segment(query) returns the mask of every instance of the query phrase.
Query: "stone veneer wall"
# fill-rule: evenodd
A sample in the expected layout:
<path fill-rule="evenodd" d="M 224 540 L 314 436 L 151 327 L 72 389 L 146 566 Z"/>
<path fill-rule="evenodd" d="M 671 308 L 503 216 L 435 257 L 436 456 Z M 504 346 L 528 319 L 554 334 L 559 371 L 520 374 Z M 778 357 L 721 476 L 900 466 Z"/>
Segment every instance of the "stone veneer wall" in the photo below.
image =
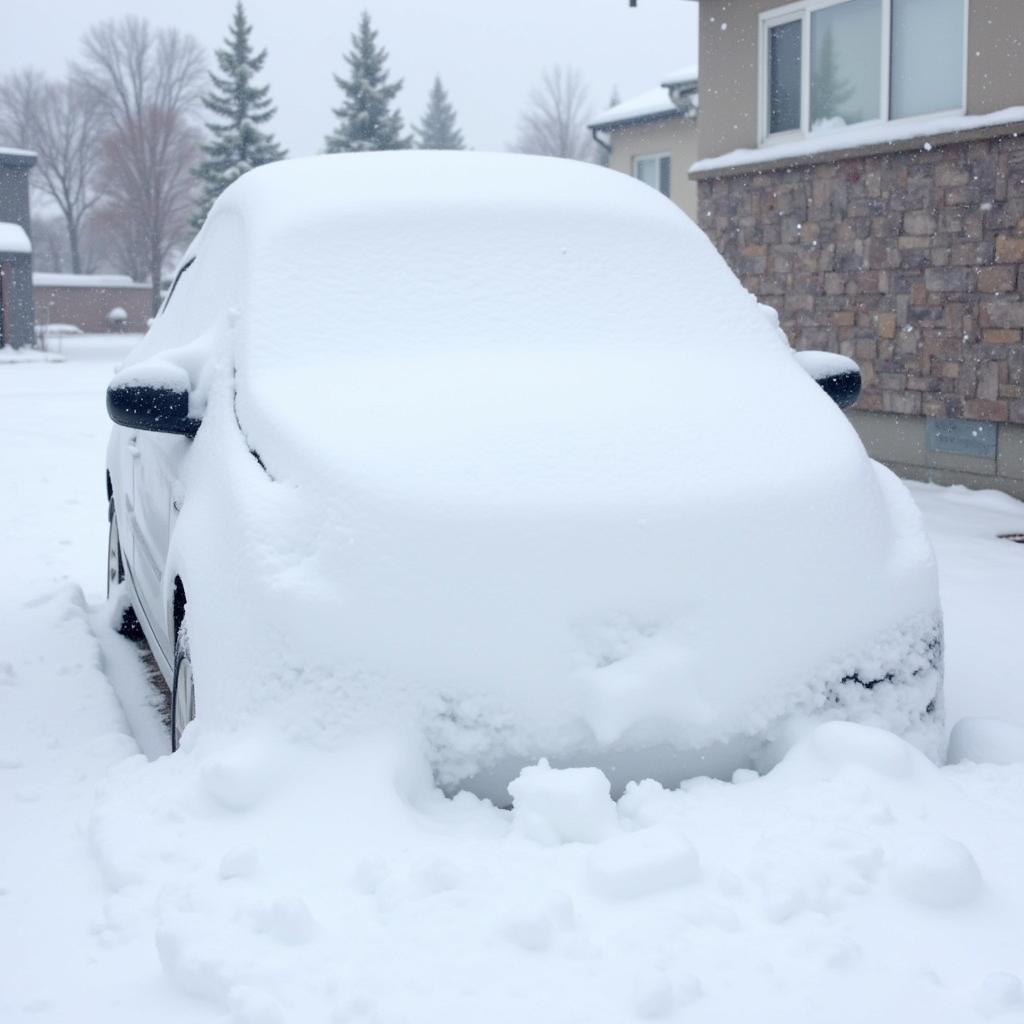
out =
<path fill-rule="evenodd" d="M 763 302 L 777 308 L 783 327 L 796 348 L 838 351 L 859 361 L 865 385 L 858 410 L 1024 424 L 1024 138 L 1006 136 L 877 155 L 849 157 L 782 169 L 736 174 L 699 181 L 700 223 L 746 286 Z"/>

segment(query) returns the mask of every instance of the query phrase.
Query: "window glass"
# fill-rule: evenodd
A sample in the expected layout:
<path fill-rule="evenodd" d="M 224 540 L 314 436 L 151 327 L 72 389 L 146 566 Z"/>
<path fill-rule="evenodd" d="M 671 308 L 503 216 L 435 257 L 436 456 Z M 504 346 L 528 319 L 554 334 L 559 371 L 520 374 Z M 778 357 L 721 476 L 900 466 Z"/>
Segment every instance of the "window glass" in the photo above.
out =
<path fill-rule="evenodd" d="M 848 0 L 811 13 L 810 123 L 812 131 L 828 130 L 881 117 L 882 0 Z"/>
<path fill-rule="evenodd" d="M 802 51 L 802 22 L 797 20 L 770 27 L 768 31 L 768 73 L 769 79 L 768 134 L 797 130 L 801 127 L 801 73 Z"/>
<path fill-rule="evenodd" d="M 963 100 L 964 19 L 963 0 L 892 0 L 892 49 L 890 117 L 899 118 L 962 108 Z"/>
<path fill-rule="evenodd" d="M 639 157 L 635 159 L 634 174 L 638 179 L 662 192 L 667 197 L 670 191 L 670 156 L 653 156 L 651 157 Z"/>

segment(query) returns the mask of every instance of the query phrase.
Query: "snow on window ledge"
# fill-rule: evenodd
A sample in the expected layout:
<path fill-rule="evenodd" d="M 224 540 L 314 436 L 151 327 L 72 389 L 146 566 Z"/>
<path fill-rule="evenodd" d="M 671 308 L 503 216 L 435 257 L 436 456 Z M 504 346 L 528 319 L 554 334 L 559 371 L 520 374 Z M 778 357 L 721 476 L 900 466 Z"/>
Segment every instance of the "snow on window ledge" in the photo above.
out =
<path fill-rule="evenodd" d="M 820 156 L 843 151 L 891 146 L 900 149 L 909 148 L 905 145 L 922 139 L 924 148 L 930 148 L 929 138 L 1021 124 L 1020 132 L 1024 135 L 1024 106 L 1017 106 L 983 115 L 940 115 L 846 127 L 833 131 L 825 131 L 796 140 L 765 145 L 756 149 L 739 149 L 716 157 L 699 160 L 690 167 L 690 176 L 695 178 L 713 176 L 715 172 L 751 170 L 758 166 L 775 166 L 789 162 L 796 163 L 814 162 Z"/>

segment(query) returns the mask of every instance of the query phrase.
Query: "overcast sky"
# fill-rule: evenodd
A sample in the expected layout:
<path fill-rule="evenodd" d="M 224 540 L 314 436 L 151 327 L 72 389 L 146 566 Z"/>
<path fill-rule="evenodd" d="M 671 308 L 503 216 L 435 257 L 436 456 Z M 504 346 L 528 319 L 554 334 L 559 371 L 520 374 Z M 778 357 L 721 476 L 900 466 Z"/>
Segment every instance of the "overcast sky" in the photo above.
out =
<path fill-rule="evenodd" d="M 275 131 L 294 156 L 318 152 L 332 124 L 331 107 L 338 105 L 339 94 L 331 75 L 346 68 L 342 61 L 361 10 L 366 6 L 391 56 L 390 70 L 406 82 L 398 101 L 408 122 L 420 119 L 434 74 L 439 72 L 457 109 L 467 143 L 475 149 L 503 149 L 514 138 L 518 116 L 528 92 L 546 66 L 558 62 L 576 65 L 588 83 L 594 114 L 605 108 L 614 86 L 624 99 L 658 84 L 667 73 L 697 60 L 697 4 L 683 0 L 640 0 L 633 10 L 626 0 L 318 0 L 245 0 L 258 45 L 269 47 L 267 73 L 279 111 Z M 209 49 L 221 43 L 235 0 L 2 0 L 0 14 L 0 73 L 29 64 L 58 75 L 76 54 L 82 31 L 94 21 L 130 13 L 146 15 L 155 25 L 170 24 L 194 34 Z"/>

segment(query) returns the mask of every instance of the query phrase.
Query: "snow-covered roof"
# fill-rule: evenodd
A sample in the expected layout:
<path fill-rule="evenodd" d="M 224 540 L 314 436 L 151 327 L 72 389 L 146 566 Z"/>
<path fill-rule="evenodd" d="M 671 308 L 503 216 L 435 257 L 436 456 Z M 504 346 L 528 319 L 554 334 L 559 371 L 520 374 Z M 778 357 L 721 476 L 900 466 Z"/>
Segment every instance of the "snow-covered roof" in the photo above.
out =
<path fill-rule="evenodd" d="M 921 138 L 928 147 L 927 138 L 1024 122 L 1024 106 L 1016 106 L 984 115 L 968 115 L 932 116 L 821 131 L 797 141 L 766 145 L 756 149 L 738 149 L 722 155 L 697 161 L 689 170 L 695 175 L 738 167 L 794 161 L 824 153 L 907 142 Z"/>
<path fill-rule="evenodd" d="M 605 128 L 628 123 L 678 115 L 685 116 L 689 113 L 672 100 L 672 90 L 685 91 L 679 87 L 696 87 L 698 79 L 698 65 L 692 64 L 676 70 L 665 77 L 659 86 L 615 105 L 590 122 L 589 128 Z"/>
<path fill-rule="evenodd" d="M 11 254 L 18 254 L 31 253 L 32 247 L 30 239 L 22 226 L 11 222 L 0 222 L 0 252 Z"/>
<path fill-rule="evenodd" d="M 11 147 L 0 147 L 0 158 L 6 157 L 27 158 L 35 159 L 37 155 L 34 151 Z"/>
<path fill-rule="evenodd" d="M 661 83 L 666 88 L 675 86 L 690 85 L 696 86 L 698 81 L 698 65 L 695 63 L 680 68 L 666 76 Z"/>
<path fill-rule="evenodd" d="M 601 128 L 633 121 L 637 121 L 682 114 L 669 95 L 665 87 L 659 86 L 614 106 L 590 122 L 589 128 Z"/>
<path fill-rule="evenodd" d="M 92 275 L 60 273 L 39 272 L 33 274 L 33 285 L 39 287 L 115 288 L 128 288 L 149 289 L 150 285 L 133 281 L 130 276 L 115 274 L 96 274 Z"/>

